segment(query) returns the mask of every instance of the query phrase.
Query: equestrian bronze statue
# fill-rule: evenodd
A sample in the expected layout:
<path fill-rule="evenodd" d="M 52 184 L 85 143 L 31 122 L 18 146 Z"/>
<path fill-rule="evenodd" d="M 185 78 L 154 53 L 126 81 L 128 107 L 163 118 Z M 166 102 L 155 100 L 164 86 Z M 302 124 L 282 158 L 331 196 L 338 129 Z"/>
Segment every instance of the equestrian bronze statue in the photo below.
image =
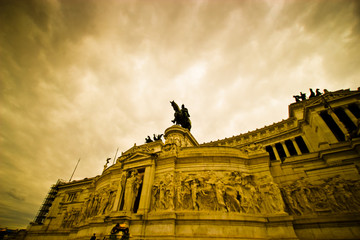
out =
<path fill-rule="evenodd" d="M 171 104 L 175 112 L 174 115 L 174 120 L 172 120 L 173 123 L 189 130 L 190 132 L 191 126 L 191 122 L 189 118 L 190 117 L 187 107 L 186 109 L 183 103 L 181 109 L 179 107 L 174 101 L 170 101 Z"/>

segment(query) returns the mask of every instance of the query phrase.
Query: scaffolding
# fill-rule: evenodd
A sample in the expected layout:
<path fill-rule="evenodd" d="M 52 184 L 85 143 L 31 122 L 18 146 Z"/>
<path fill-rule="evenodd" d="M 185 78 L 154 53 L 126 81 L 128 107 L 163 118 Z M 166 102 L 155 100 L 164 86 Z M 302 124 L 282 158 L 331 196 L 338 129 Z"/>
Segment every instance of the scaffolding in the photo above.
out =
<path fill-rule="evenodd" d="M 53 202 L 56 197 L 57 191 L 58 193 L 59 187 L 60 185 L 64 184 L 64 181 L 59 179 L 56 184 L 52 185 L 52 186 L 47 196 L 44 200 L 42 205 L 36 217 L 35 218 L 34 223 L 39 225 L 43 224 L 46 217 Z"/>

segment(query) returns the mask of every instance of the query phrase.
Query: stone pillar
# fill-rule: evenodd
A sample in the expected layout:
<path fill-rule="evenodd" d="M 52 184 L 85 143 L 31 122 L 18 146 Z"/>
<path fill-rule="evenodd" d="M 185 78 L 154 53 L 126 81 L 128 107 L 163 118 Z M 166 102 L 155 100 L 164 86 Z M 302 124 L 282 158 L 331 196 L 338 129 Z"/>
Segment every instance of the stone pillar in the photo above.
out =
<path fill-rule="evenodd" d="M 332 110 L 328 110 L 328 112 L 338 126 L 344 134 L 346 139 L 349 135 L 349 134 L 345 126 L 344 125 L 337 116 Z"/>
<path fill-rule="evenodd" d="M 356 126 L 357 126 L 357 122 L 358 120 L 348 108 L 344 107 L 343 109 L 344 111 L 351 120 L 355 125 Z"/>
<path fill-rule="evenodd" d="M 153 165 L 145 168 L 144 178 L 143 179 L 143 183 L 140 201 L 139 206 L 137 213 L 144 214 L 148 212 L 150 208 L 151 197 L 151 193 L 153 181 L 154 179 L 155 169 L 154 165 Z"/>
<path fill-rule="evenodd" d="M 295 140 L 296 139 L 291 139 L 292 142 L 298 155 L 301 155 L 302 153 Z"/>
<path fill-rule="evenodd" d="M 322 142 L 325 141 L 329 143 L 336 143 L 337 141 L 337 139 L 334 134 L 328 126 L 324 120 L 320 115 L 320 113 L 316 113 L 318 114 L 313 114 L 313 119 L 315 123 L 315 125 L 319 127 L 319 129 L 324 133 L 318 134 L 321 139 L 320 141 Z"/>
<path fill-rule="evenodd" d="M 272 148 L 277 161 L 280 161 L 281 160 L 279 155 L 275 146 L 275 144 L 272 144 L 271 146 Z"/>
<path fill-rule="evenodd" d="M 305 135 L 302 136 L 302 137 L 309 151 L 310 152 L 314 152 L 312 145 L 310 143 L 307 139 Z"/>
<path fill-rule="evenodd" d="M 291 156 L 284 142 L 281 142 L 282 145 L 286 155 L 286 157 L 290 157 Z"/>
<path fill-rule="evenodd" d="M 119 179 L 119 184 L 115 199 L 114 205 L 112 211 L 119 211 L 120 205 L 122 198 L 124 190 L 126 177 L 126 173 L 124 170 L 121 174 L 120 181 Z"/>

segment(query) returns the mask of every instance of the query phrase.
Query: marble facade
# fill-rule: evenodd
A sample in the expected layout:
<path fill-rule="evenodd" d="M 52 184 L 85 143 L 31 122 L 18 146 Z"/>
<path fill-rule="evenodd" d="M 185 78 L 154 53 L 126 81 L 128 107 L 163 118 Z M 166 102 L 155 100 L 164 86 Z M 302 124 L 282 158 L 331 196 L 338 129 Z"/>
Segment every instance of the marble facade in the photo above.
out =
<path fill-rule="evenodd" d="M 360 103 L 360 91 L 340 90 L 289 105 L 289 118 L 254 131 L 212 142 L 200 144 L 188 130 L 176 125 L 169 127 L 164 133 L 165 142 L 160 140 L 133 147 L 123 153 L 112 166 L 106 167 L 100 176 L 69 182 L 60 181 L 52 187 L 35 221 L 28 228 L 27 239 L 45 240 L 66 239 L 89 239 L 94 232 L 100 240 L 109 235 L 111 229 L 116 223 L 127 224 L 130 229 L 131 239 L 360 239 L 360 139 L 359 135 Z"/>

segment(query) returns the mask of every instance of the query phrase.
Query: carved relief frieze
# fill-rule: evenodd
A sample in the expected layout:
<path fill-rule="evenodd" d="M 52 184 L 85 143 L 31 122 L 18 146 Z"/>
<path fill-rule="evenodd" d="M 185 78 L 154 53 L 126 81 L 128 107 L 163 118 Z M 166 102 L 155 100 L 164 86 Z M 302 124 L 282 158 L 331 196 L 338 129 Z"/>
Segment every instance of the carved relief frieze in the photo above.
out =
<path fill-rule="evenodd" d="M 182 134 L 178 133 L 172 133 L 171 135 L 166 137 L 165 144 L 174 144 L 179 147 L 185 146 L 186 145 L 184 136 Z"/>
<path fill-rule="evenodd" d="M 325 180 L 320 184 L 312 184 L 305 179 L 299 180 L 295 182 L 281 187 L 281 188 L 287 208 L 288 212 L 293 215 L 303 215 L 324 212 L 338 213 L 341 212 L 360 212 L 360 181 L 350 180 L 345 180 L 337 176 Z"/>
<path fill-rule="evenodd" d="M 172 173 L 167 173 L 159 176 L 154 183 L 152 189 L 152 210 L 156 211 L 159 210 L 173 210 L 174 208 L 174 177 Z"/>
<path fill-rule="evenodd" d="M 63 220 L 61 224 L 61 227 L 64 228 L 70 228 L 77 224 L 79 220 L 80 210 L 75 208 L 71 208 L 73 209 L 64 212 Z"/>
<path fill-rule="evenodd" d="M 162 153 L 161 151 L 160 156 L 164 156 L 162 157 L 169 155 L 177 155 L 179 151 L 179 146 L 175 143 L 167 143 L 169 144 L 165 144 L 162 148 Z"/>
<path fill-rule="evenodd" d="M 164 156 L 169 155 L 177 155 L 178 152 L 181 147 L 185 147 L 189 145 L 190 145 L 190 143 L 188 139 L 183 135 L 179 133 L 173 133 L 167 136 L 166 137 L 165 144 L 162 148 L 162 153 L 160 153 Z"/>
<path fill-rule="evenodd" d="M 227 172 L 220 172 L 207 171 L 203 172 L 177 172 L 174 177 L 172 173 L 161 174 L 156 177 L 152 190 L 152 196 L 151 211 L 168 211 L 174 209 L 178 211 L 186 210 L 199 211 L 212 211 L 231 212 L 255 214 L 266 213 L 271 214 L 284 213 L 284 205 L 279 188 L 272 180 L 270 176 L 265 176 L 259 177 L 252 174 L 237 171 Z"/>
<path fill-rule="evenodd" d="M 247 154 L 259 154 L 266 153 L 266 151 L 262 144 L 258 143 L 251 143 L 251 144 L 241 147 L 240 150 Z"/>
<path fill-rule="evenodd" d="M 77 208 L 72 208 L 65 211 L 61 226 L 65 228 L 70 227 L 77 225 L 82 222 L 93 217 L 98 216 L 104 215 L 108 213 L 112 210 L 115 200 L 116 193 L 118 189 L 119 182 L 115 181 L 95 191 L 90 192 L 90 194 L 86 197 L 84 202 Z"/>

